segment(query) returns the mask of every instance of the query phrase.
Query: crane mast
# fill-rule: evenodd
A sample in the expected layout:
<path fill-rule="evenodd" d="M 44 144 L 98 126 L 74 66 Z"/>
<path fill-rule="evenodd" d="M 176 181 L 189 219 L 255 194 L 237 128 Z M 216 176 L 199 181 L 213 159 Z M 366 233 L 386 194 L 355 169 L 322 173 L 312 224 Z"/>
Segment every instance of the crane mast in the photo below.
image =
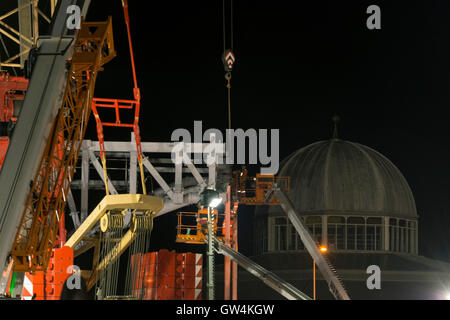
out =
<path fill-rule="evenodd" d="M 59 222 L 63 214 L 67 195 L 90 114 L 92 101 L 97 74 L 101 67 L 115 56 L 112 31 L 112 21 L 110 17 L 107 22 L 83 22 L 76 39 L 72 59 L 68 62 L 69 68 L 64 99 L 55 121 L 36 175 L 30 192 L 20 226 L 13 245 L 12 254 L 15 261 L 15 270 L 22 271 L 34 271 L 40 269 L 46 269 L 49 257 L 56 240 Z"/>
<path fill-rule="evenodd" d="M 49 36 L 41 36 L 36 59 L 23 107 L 28 110 L 19 117 L 0 176 L 0 181 L 7 191 L 0 195 L 0 264 L 2 268 L 8 254 L 14 259 L 14 270 L 32 272 L 46 270 L 51 253 L 56 244 L 63 245 L 65 240 L 64 219 L 64 209 L 79 153 L 89 119 L 97 74 L 102 70 L 103 65 L 115 57 L 111 18 L 104 22 L 86 22 L 82 19 L 81 28 L 74 33 L 68 30 L 66 8 L 77 3 L 73 0 L 61 0 L 54 18 L 52 31 Z M 80 4 L 83 17 L 91 1 L 84 1 Z"/>

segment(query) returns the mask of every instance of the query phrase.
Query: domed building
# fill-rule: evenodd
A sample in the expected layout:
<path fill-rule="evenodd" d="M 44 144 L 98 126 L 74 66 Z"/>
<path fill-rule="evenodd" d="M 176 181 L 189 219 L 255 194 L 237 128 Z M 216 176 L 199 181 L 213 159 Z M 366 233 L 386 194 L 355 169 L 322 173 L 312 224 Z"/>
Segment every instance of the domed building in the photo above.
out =
<path fill-rule="evenodd" d="M 410 187 L 397 167 L 385 157 L 376 151 L 364 145 L 334 138 L 330 140 L 316 142 L 295 152 L 284 161 L 278 176 L 290 177 L 290 198 L 298 214 L 302 216 L 305 224 L 310 228 L 311 234 L 318 243 L 325 245 L 333 252 L 366 251 L 400 252 L 417 254 L 418 250 L 417 221 L 418 217 L 414 200 Z M 302 250 L 303 246 L 294 229 L 279 206 L 257 209 L 255 228 L 257 249 L 256 254 L 266 252 L 292 250 Z M 267 235 L 266 239 L 260 235 Z"/>
<path fill-rule="evenodd" d="M 418 215 L 412 191 L 402 173 L 389 159 L 370 147 L 354 142 L 337 139 L 336 128 L 333 139 L 313 143 L 294 152 L 282 162 L 278 176 L 291 178 L 289 196 L 298 214 L 306 225 L 317 244 L 328 246 L 327 256 L 341 278 L 351 299 L 444 299 L 450 291 L 450 264 L 420 256 L 418 252 Z M 260 206 L 255 209 L 252 246 L 254 250 L 252 259 L 312 297 L 313 285 L 313 261 L 286 215 L 279 206 Z M 280 295 L 246 272 L 242 270 L 239 274 L 239 299 L 283 299 Z M 366 269 L 373 265 L 379 266 L 381 274 L 381 289 L 369 289 L 366 282 L 371 275 Z M 317 299 L 334 299 L 317 268 L 316 277 Z"/>

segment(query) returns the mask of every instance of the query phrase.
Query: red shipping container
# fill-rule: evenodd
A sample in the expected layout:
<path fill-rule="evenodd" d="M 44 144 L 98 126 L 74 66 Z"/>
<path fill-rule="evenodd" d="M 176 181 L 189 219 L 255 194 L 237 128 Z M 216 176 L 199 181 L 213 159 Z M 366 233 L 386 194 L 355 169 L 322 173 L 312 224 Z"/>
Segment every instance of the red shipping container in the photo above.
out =
<path fill-rule="evenodd" d="M 164 249 L 157 252 L 151 252 L 143 255 L 141 254 L 134 255 L 130 263 L 134 274 L 132 292 L 135 298 L 142 298 L 145 300 L 163 300 L 186 299 L 188 300 L 201 299 L 202 277 L 202 265 L 203 261 L 202 254 L 188 253 L 178 253 Z M 175 294 L 176 290 L 181 290 L 177 295 Z"/>
<path fill-rule="evenodd" d="M 156 267 L 156 270 L 157 274 L 166 274 L 174 276 L 175 274 L 175 264 L 173 263 L 158 263 Z"/>
<path fill-rule="evenodd" d="M 69 266 L 73 266 L 73 249 L 66 247 L 58 248 L 52 250 L 51 256 L 46 273 L 41 271 L 37 272 L 33 275 L 26 273 L 26 277 L 30 282 L 27 289 L 24 288 L 23 295 L 29 297 L 36 294 L 36 299 L 40 299 L 59 300 L 62 289 L 66 280 L 71 274 L 67 273 Z M 45 288 L 45 294 L 43 293 Z M 33 292 L 29 292 L 30 289 Z"/>
<path fill-rule="evenodd" d="M 175 294 L 175 299 L 178 300 L 201 300 L 202 296 L 202 294 L 201 289 L 176 289 Z"/>
<path fill-rule="evenodd" d="M 156 287 L 160 288 L 161 287 L 170 287 L 174 288 L 175 286 L 175 277 L 173 276 L 162 274 L 158 274 L 158 275 L 155 282 L 154 283 L 156 282 Z"/>
<path fill-rule="evenodd" d="M 46 284 L 48 285 L 34 285 L 33 287 L 33 291 L 35 295 L 36 293 L 36 300 L 40 300 L 52 298 L 52 297 L 57 299 L 55 300 L 59 300 L 63 285 L 52 285 Z"/>
<path fill-rule="evenodd" d="M 159 266 L 173 266 L 175 263 L 175 252 L 169 252 L 169 251 L 165 249 L 158 251 L 158 262 L 157 262 Z"/>
<path fill-rule="evenodd" d="M 176 277 L 175 282 L 175 286 L 176 288 L 185 289 L 201 289 L 202 287 L 202 278 L 198 277 L 180 276 L 181 277 Z"/>
<path fill-rule="evenodd" d="M 59 284 L 64 285 L 64 284 L 67 279 L 71 274 L 65 273 L 51 273 L 47 272 L 45 275 L 44 272 L 36 272 L 36 273 L 33 278 L 33 283 L 34 285 L 55 284 Z"/>
<path fill-rule="evenodd" d="M 202 254 L 188 253 L 179 253 L 177 254 L 176 255 L 176 263 L 193 264 L 198 264 L 198 263 L 202 264 Z"/>
<path fill-rule="evenodd" d="M 176 275 L 183 274 L 184 274 L 187 276 L 202 276 L 202 265 L 184 264 L 177 264 L 175 269 Z"/>
<path fill-rule="evenodd" d="M 147 288 L 145 291 L 144 299 L 147 300 L 174 300 L 175 298 L 175 288 L 163 287 L 161 288 Z"/>

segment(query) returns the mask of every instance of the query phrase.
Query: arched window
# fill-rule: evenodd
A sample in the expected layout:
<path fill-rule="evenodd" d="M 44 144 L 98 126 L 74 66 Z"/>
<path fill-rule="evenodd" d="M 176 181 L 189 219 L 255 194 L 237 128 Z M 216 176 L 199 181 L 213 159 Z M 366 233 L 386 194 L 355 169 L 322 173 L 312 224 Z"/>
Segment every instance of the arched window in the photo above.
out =
<path fill-rule="evenodd" d="M 368 217 L 366 221 L 366 250 L 382 250 L 382 232 L 383 228 L 382 219 L 381 217 Z"/>
<path fill-rule="evenodd" d="M 272 249 L 276 251 L 295 250 L 301 250 L 305 248 L 299 236 L 294 227 L 286 217 L 274 217 L 271 224 L 272 244 L 269 248 L 274 248 Z M 312 224 L 314 230 L 320 231 L 315 224 Z"/>
<path fill-rule="evenodd" d="M 347 217 L 339 216 L 328 216 L 326 228 L 327 238 L 327 244 L 330 250 L 358 250 L 379 251 L 384 249 L 384 227 L 383 218 L 379 217 L 371 217 L 351 216 Z M 390 251 L 410 253 L 416 253 L 417 241 L 417 222 L 403 219 L 393 218 L 389 218 L 388 234 L 386 234 Z M 281 251 L 290 250 L 304 250 L 305 248 L 301 240 L 294 227 L 286 217 L 273 217 L 269 219 L 270 232 L 271 236 L 269 238 L 262 238 L 264 242 L 270 240 L 269 250 Z M 322 243 L 322 216 L 304 216 L 302 218 L 312 237 L 318 245 Z M 267 252 L 267 247 L 261 249 Z"/>
<path fill-rule="evenodd" d="M 408 242 L 407 235 L 408 237 L 406 225 L 406 220 L 400 219 L 399 221 L 398 219 L 399 235 L 399 251 L 402 252 L 408 252 Z"/>
<path fill-rule="evenodd" d="M 268 240 L 268 231 L 267 233 L 268 228 L 267 223 L 268 225 L 268 220 L 266 219 L 255 219 L 255 223 L 254 225 L 255 231 L 253 235 L 253 237 L 255 245 L 253 254 L 258 255 L 267 252 Z"/>
<path fill-rule="evenodd" d="M 414 221 L 409 221 L 409 226 L 410 244 L 410 248 L 409 252 L 412 253 L 417 253 L 416 250 L 417 239 L 416 236 L 416 222 Z"/>
<path fill-rule="evenodd" d="M 288 223 L 287 218 L 283 217 L 278 217 L 274 219 L 274 239 L 275 243 L 274 244 L 274 248 L 276 251 L 281 250 L 287 250 L 287 240 L 288 232 L 287 234 L 288 227 Z"/>
<path fill-rule="evenodd" d="M 327 233 L 328 247 L 332 250 L 344 250 L 346 245 L 345 240 L 345 217 L 334 216 L 330 216 L 327 220 Z"/>
<path fill-rule="evenodd" d="M 393 218 L 390 218 L 389 221 L 389 245 L 390 251 L 399 251 L 398 246 L 398 223 L 397 219 Z"/>
<path fill-rule="evenodd" d="M 363 217 L 347 217 L 347 250 L 365 250 L 365 222 Z"/>
<path fill-rule="evenodd" d="M 305 219 L 305 224 L 308 228 L 313 239 L 319 244 L 322 242 L 322 217 L 320 216 L 307 216 Z"/>
<path fill-rule="evenodd" d="M 389 250 L 392 251 L 410 253 L 416 253 L 416 246 L 417 242 L 416 231 L 416 221 L 409 221 L 404 219 L 390 218 L 389 221 Z"/>

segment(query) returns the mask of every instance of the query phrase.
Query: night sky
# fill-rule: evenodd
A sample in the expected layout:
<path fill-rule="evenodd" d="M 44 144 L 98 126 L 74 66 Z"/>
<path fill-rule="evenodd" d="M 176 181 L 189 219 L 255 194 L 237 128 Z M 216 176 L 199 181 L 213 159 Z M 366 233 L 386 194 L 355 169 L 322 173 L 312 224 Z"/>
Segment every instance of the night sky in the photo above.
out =
<path fill-rule="evenodd" d="M 419 254 L 450 262 L 450 132 L 448 124 L 450 120 L 450 1 L 348 1 L 234 0 L 234 50 L 237 59 L 232 77 L 232 128 L 280 129 L 280 159 L 284 158 L 297 149 L 319 140 L 330 139 L 333 127 L 331 118 L 336 112 L 340 117 L 339 138 L 366 145 L 382 153 L 401 170 L 413 191 L 419 216 Z M 143 7 L 144 1 L 129 0 L 129 7 L 139 86 L 142 94 L 141 129 L 142 141 L 169 141 L 173 130 L 181 127 L 193 131 L 193 120 L 203 120 L 203 128 L 217 128 L 223 130 L 227 127 L 226 89 L 221 55 L 223 51 L 222 0 L 184 1 L 146 1 L 151 6 Z M 99 21 L 113 15 L 115 41 L 118 57 L 106 65 L 97 80 L 96 97 L 132 98 L 132 81 L 125 25 L 120 1 L 93 0 L 86 20 Z M 375 4 L 381 8 L 381 30 L 370 30 L 366 28 L 367 6 Z M 247 208 L 240 217 L 240 230 L 251 230 L 251 210 Z M 105 130 L 107 140 L 129 140 L 129 132 L 119 134 Z M 92 117 L 87 138 L 96 139 L 94 121 Z M 240 245 L 245 253 L 248 245 L 243 234 Z"/>
<path fill-rule="evenodd" d="M 262 1 L 234 1 L 234 51 L 237 58 L 232 77 L 232 128 L 280 129 L 280 159 L 284 158 L 297 149 L 316 141 L 330 138 L 332 133 L 331 117 L 336 113 L 341 117 L 339 137 L 372 147 L 390 159 L 406 177 L 414 194 L 419 216 L 419 253 L 428 257 L 450 261 L 450 149 L 448 124 L 450 119 L 450 2 L 442 1 Z M 223 51 L 222 1 L 156 2 L 144 9 L 131 0 L 129 7 L 139 83 L 142 94 L 142 136 L 144 141 L 169 141 L 172 130 L 179 128 L 193 129 L 193 120 L 202 120 L 204 128 L 226 129 L 227 123 L 226 92 L 221 55 Z M 96 96 L 110 97 L 113 90 L 119 95 L 130 96 L 132 86 L 126 35 L 119 1 L 93 1 L 88 18 L 93 20 L 113 16 L 118 58 L 107 65 L 97 81 Z M 381 9 L 381 30 L 370 30 L 366 27 L 367 7 L 376 3 Z M 251 229 L 251 214 L 240 216 L 240 229 Z M 246 239 L 241 237 L 241 245 L 246 251 Z"/>
<path fill-rule="evenodd" d="M 284 158 L 297 149 L 316 141 L 330 138 L 332 133 L 331 117 L 336 113 L 341 117 L 339 138 L 364 144 L 384 154 L 400 169 L 409 183 L 415 197 L 419 217 L 419 253 L 428 257 L 450 261 L 450 149 L 448 124 L 450 120 L 450 4 L 446 1 L 312 1 L 257 1 L 234 1 L 234 50 L 237 59 L 232 77 L 232 128 L 280 129 L 280 159 Z M 217 128 L 223 130 L 227 127 L 226 89 L 221 56 L 223 49 L 222 1 L 168 2 L 152 2 L 152 6 L 140 8 L 141 1 L 130 0 L 129 8 L 139 84 L 142 94 L 141 128 L 143 141 L 169 141 L 172 131 L 177 128 L 193 129 L 193 120 L 203 120 L 203 128 Z M 131 97 L 132 83 L 125 29 L 120 1 L 98 1 L 92 1 L 87 20 L 103 19 L 112 14 L 118 57 L 106 66 L 97 81 L 96 97 L 110 97 L 113 91 L 117 97 Z M 367 6 L 375 4 L 381 8 L 381 30 L 370 30 L 366 28 Z M 247 208 L 240 217 L 240 230 L 251 230 L 251 211 Z M 241 235 L 241 248 L 246 252 L 249 240 Z"/>

